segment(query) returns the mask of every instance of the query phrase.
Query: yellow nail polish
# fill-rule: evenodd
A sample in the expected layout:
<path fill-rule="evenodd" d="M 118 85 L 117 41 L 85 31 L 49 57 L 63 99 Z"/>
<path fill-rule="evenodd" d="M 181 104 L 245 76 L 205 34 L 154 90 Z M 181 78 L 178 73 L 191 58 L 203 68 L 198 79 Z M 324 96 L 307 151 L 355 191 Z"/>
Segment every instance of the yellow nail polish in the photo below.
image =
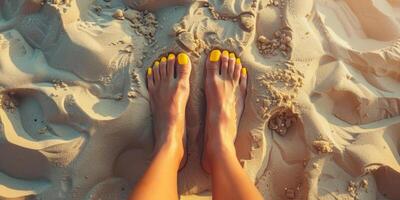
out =
<path fill-rule="evenodd" d="M 171 60 L 175 58 L 175 55 L 171 53 L 171 54 L 168 55 L 168 60 Z"/>
<path fill-rule="evenodd" d="M 229 58 L 235 59 L 236 57 L 234 53 L 230 53 L 229 56 Z"/>
<path fill-rule="evenodd" d="M 246 76 L 247 74 L 247 68 L 243 67 L 241 70 L 242 75 Z"/>
<path fill-rule="evenodd" d="M 179 53 L 178 56 L 178 64 L 183 65 L 185 65 L 189 63 L 189 56 L 188 58 L 187 54 L 183 53 Z"/>
<path fill-rule="evenodd" d="M 224 57 L 228 57 L 229 56 L 229 52 L 225 50 L 222 52 L 222 54 Z"/>
<path fill-rule="evenodd" d="M 211 62 L 215 62 L 219 61 L 221 55 L 221 51 L 219 50 L 213 50 L 210 55 L 210 58 L 209 58 Z"/>
<path fill-rule="evenodd" d="M 166 57 L 162 57 L 161 60 L 161 62 L 166 62 L 167 58 L 166 60 Z"/>
<path fill-rule="evenodd" d="M 155 61 L 154 63 L 154 67 L 159 67 L 160 62 L 159 61 Z"/>
<path fill-rule="evenodd" d="M 241 64 L 241 62 L 240 58 L 237 58 L 236 60 L 236 64 Z"/>
<path fill-rule="evenodd" d="M 151 76 L 153 72 L 151 67 L 149 67 L 147 71 L 148 76 Z"/>

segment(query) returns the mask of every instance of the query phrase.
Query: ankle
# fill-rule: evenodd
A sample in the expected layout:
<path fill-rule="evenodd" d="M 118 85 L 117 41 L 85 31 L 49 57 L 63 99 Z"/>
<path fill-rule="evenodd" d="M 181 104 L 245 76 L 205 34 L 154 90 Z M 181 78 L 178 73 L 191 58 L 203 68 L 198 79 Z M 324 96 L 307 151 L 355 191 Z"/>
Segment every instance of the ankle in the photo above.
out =
<path fill-rule="evenodd" d="M 239 164 L 240 166 L 238 159 L 236 155 L 236 153 L 233 143 L 232 145 L 228 144 L 214 144 L 216 143 L 207 145 L 207 152 L 206 150 L 207 156 L 207 160 L 209 168 L 207 169 L 210 174 L 212 174 L 221 170 L 225 170 L 228 166 L 233 166 L 237 164 Z"/>
<path fill-rule="evenodd" d="M 177 137 L 170 136 L 155 144 L 154 151 L 154 155 L 160 154 L 160 153 L 164 155 L 168 155 L 177 159 L 180 160 L 183 158 L 184 152 L 184 147 L 183 142 L 181 138 Z"/>
<path fill-rule="evenodd" d="M 207 155 L 210 161 L 213 162 L 214 160 L 218 160 L 224 157 L 235 157 L 236 159 L 236 150 L 234 144 L 234 143 L 230 138 L 226 138 L 216 137 L 215 138 L 209 139 L 206 145 L 207 151 Z"/>

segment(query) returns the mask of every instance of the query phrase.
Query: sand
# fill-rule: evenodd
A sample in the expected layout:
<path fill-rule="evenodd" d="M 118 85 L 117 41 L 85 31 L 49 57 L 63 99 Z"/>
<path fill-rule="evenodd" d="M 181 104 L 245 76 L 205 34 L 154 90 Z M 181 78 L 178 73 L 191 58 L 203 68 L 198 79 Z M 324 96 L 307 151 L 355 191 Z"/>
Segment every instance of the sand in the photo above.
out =
<path fill-rule="evenodd" d="M 0 199 L 84 200 L 123 200 L 148 166 L 154 142 L 148 96 L 145 83 L 145 70 L 158 57 L 169 52 L 187 51 L 192 59 L 191 91 L 187 118 L 188 152 L 187 165 L 179 174 L 179 189 L 182 199 L 210 199 L 210 177 L 199 167 L 203 140 L 205 101 L 203 86 L 205 57 L 212 48 L 227 49 L 238 54 L 249 71 L 249 89 L 236 143 L 238 156 L 244 168 L 266 199 L 391 199 L 400 200 L 400 0 L 217 0 L 201 1 L 179 0 L 0 0 Z"/>

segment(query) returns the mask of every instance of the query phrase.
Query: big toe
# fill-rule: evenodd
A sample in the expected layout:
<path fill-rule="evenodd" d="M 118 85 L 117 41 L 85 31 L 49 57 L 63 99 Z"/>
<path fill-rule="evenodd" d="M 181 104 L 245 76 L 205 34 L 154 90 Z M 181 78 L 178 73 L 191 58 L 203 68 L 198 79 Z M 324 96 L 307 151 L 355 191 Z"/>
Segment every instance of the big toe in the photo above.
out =
<path fill-rule="evenodd" d="M 180 80 L 189 80 L 190 75 L 191 71 L 191 62 L 189 56 L 185 53 L 181 52 L 183 53 L 179 53 L 177 57 L 177 68 L 176 66 L 177 78 Z"/>
<path fill-rule="evenodd" d="M 214 50 L 212 50 L 207 60 L 206 65 L 206 75 L 211 77 L 214 76 L 219 75 L 220 67 L 220 63 L 221 63 L 220 59 L 221 55 L 221 51 L 216 49 Z"/>

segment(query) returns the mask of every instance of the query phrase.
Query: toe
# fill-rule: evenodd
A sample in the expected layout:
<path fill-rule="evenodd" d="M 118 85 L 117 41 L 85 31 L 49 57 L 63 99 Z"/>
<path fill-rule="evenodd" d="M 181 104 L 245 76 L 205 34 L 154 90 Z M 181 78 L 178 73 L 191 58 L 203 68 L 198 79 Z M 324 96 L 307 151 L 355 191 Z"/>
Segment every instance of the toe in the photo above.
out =
<path fill-rule="evenodd" d="M 235 68 L 235 63 L 236 57 L 234 53 L 230 53 L 229 55 L 228 68 L 228 75 L 231 77 L 235 77 L 233 76 Z"/>
<path fill-rule="evenodd" d="M 220 73 L 223 77 L 227 77 L 228 73 L 228 66 L 229 56 L 229 52 L 225 50 L 222 52 L 221 61 L 221 66 Z"/>
<path fill-rule="evenodd" d="M 175 68 L 174 70 L 175 66 L 175 55 L 171 53 L 171 54 L 168 55 L 167 66 L 167 75 L 169 79 L 174 78 Z"/>
<path fill-rule="evenodd" d="M 151 67 L 150 66 L 147 70 L 147 82 L 149 93 L 153 93 L 152 92 L 154 89 L 154 84 L 153 71 Z"/>
<path fill-rule="evenodd" d="M 157 61 L 155 62 L 154 62 L 153 66 L 152 73 L 154 77 L 154 82 L 156 86 L 159 83 L 160 79 L 160 75 L 159 64 L 161 64 Z"/>
<path fill-rule="evenodd" d="M 212 50 L 207 60 L 206 65 L 206 75 L 209 77 L 213 77 L 220 74 L 219 73 L 220 69 L 219 68 L 220 64 L 220 60 L 221 54 L 220 50 Z"/>
<path fill-rule="evenodd" d="M 177 74 L 177 79 L 180 80 L 186 80 L 188 81 L 190 76 L 191 70 L 191 62 L 189 56 L 185 53 L 179 53 L 177 56 L 177 61 L 178 63 L 176 68 Z"/>
<path fill-rule="evenodd" d="M 241 71 L 242 67 L 240 58 L 236 58 L 235 67 L 233 74 L 234 81 L 235 80 L 239 80 L 239 79 L 241 75 Z"/>
<path fill-rule="evenodd" d="M 248 75 L 247 72 L 247 68 L 243 67 L 242 69 L 241 67 L 240 80 L 240 89 L 243 93 L 246 92 L 247 84 L 247 79 Z"/>
<path fill-rule="evenodd" d="M 166 60 L 167 61 L 166 57 L 162 57 L 160 60 L 159 68 L 160 72 L 160 79 L 163 80 L 167 80 L 167 64 Z"/>

